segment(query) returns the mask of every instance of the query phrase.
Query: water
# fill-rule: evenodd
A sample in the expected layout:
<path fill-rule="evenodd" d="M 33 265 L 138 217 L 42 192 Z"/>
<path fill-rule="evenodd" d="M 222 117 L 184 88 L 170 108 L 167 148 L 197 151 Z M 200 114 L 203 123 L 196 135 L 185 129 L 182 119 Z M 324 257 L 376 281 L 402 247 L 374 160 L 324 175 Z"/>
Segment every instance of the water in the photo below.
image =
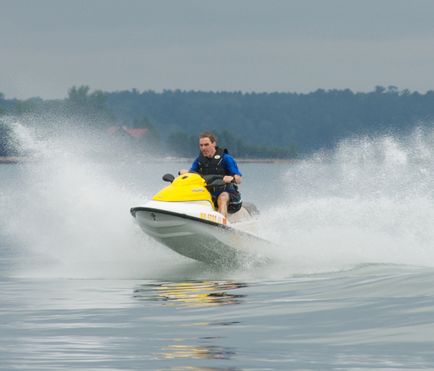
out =
<path fill-rule="evenodd" d="M 131 157 L 108 161 L 84 153 L 78 143 L 57 138 L 40 141 L 18 124 L 16 129 L 23 145 L 39 154 L 39 161 L 17 165 L 0 165 L 0 369 L 47 370 L 76 369 L 139 370 L 219 370 L 428 369 L 434 364 L 434 289 L 432 284 L 434 276 L 434 133 L 418 131 L 404 140 L 390 137 L 356 139 L 344 142 L 334 151 L 291 163 L 263 164 L 240 164 L 245 180 L 242 189 L 244 198 L 255 202 L 262 212 L 257 233 L 277 245 L 266 253 L 270 263 L 258 265 L 253 262 L 235 270 L 212 268 L 179 256 L 143 235 L 129 214 L 129 208 L 144 201 L 163 184 L 159 178 L 163 172 L 175 172 L 189 163 L 148 161 Z"/>

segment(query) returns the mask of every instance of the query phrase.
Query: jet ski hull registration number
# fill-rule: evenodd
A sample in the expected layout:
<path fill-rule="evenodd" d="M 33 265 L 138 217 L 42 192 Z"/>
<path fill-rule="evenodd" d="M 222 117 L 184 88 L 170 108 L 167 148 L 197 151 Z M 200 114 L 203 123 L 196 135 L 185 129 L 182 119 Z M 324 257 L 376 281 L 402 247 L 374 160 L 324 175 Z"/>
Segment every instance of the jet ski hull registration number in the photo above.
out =
<path fill-rule="evenodd" d="M 226 218 L 222 217 L 219 216 L 214 214 L 201 212 L 200 215 L 200 219 L 202 219 L 214 222 L 215 223 L 224 224 L 228 223 L 226 221 Z"/>

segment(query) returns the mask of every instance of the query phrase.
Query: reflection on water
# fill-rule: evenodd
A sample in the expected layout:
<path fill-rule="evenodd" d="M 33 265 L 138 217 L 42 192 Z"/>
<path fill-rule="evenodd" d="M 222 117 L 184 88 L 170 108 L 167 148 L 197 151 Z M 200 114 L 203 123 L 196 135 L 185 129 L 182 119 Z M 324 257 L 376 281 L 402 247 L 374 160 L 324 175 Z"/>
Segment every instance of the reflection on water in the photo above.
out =
<path fill-rule="evenodd" d="M 238 371 L 242 369 L 230 367 L 229 368 L 211 367 L 205 367 L 185 366 L 177 366 L 175 367 L 166 368 L 163 370 L 178 371 Z M 158 371 L 162 370 L 164 369 L 158 369 L 160 370 Z"/>
<path fill-rule="evenodd" d="M 236 353 L 230 348 L 210 345 L 206 346 L 186 345 L 170 345 L 161 349 L 165 352 L 159 355 L 161 359 L 182 359 L 180 358 L 189 359 L 230 359 Z"/>
<path fill-rule="evenodd" d="M 187 281 L 185 282 L 170 282 L 154 284 L 148 284 L 142 285 L 134 291 L 134 297 L 141 300 L 152 301 L 161 301 L 167 304 L 174 305 L 185 305 L 191 307 L 218 306 L 222 305 L 237 304 L 241 303 L 245 295 L 226 293 L 230 290 L 246 287 L 247 285 L 242 283 L 227 281 Z"/>
<path fill-rule="evenodd" d="M 239 324 L 239 321 L 197 321 L 196 310 L 205 307 L 213 311 L 219 306 L 235 304 L 241 304 L 246 296 L 229 291 L 246 287 L 247 285 L 243 283 L 228 281 L 184 281 L 182 282 L 165 282 L 140 285 L 134 292 L 134 296 L 137 300 L 160 302 L 169 310 L 178 309 L 173 307 L 184 307 L 187 311 L 186 315 L 190 315 L 191 321 L 185 320 L 178 323 L 171 333 L 176 334 L 179 330 L 184 336 L 165 338 L 166 344 L 161 346 L 160 350 L 154 354 L 156 359 L 169 361 L 184 360 L 233 360 L 237 353 L 233 347 L 225 346 L 226 330 L 220 331 L 215 329 Z M 211 367 L 199 368 L 192 365 L 168 369 L 173 370 L 235 370 L 235 368 L 215 368 Z M 185 336 L 184 328 L 190 329 L 190 336 Z M 212 335 L 205 328 L 213 326 Z"/>

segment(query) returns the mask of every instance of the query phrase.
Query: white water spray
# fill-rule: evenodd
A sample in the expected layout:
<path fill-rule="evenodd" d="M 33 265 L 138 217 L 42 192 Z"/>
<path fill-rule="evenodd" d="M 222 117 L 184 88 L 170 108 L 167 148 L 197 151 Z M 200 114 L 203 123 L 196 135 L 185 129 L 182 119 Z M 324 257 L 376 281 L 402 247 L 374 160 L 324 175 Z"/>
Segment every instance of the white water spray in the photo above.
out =
<path fill-rule="evenodd" d="M 284 189 L 283 201 L 265 212 L 262 218 L 262 232 L 264 237 L 274 240 L 283 247 L 273 252 L 282 272 L 304 273 L 346 269 L 362 264 L 404 264 L 434 267 L 434 131 L 418 129 L 408 138 L 399 140 L 389 136 L 348 140 L 341 142 L 334 152 L 319 154 L 295 164 L 282 178 Z"/>
<path fill-rule="evenodd" d="M 258 277 L 275 279 L 291 275 L 347 269 L 362 264 L 407 264 L 434 267 L 434 131 L 418 130 L 409 138 L 399 140 L 391 136 L 347 140 L 339 144 L 335 151 L 316 155 L 288 166 L 288 171 L 281 175 L 279 192 L 270 194 L 270 206 L 263 208 L 258 231 L 261 237 L 272 240 L 281 247 L 264 252 L 274 262 L 259 269 L 249 267 L 233 272 L 217 272 L 179 256 L 146 237 L 135 224 L 128 211 L 130 207 L 145 201 L 162 185 L 159 180 L 163 171 L 159 164 L 137 162 L 133 158 L 105 161 L 99 157 L 93 158 L 91 148 L 101 148 L 101 143 L 94 144 L 88 137 L 55 136 L 39 139 L 26 127 L 15 122 L 14 130 L 24 149 L 34 153 L 36 160 L 22 165 L 15 185 L 2 189 L 3 199 L 0 214 L 0 227 L 14 238 L 16 247 L 26 256 L 39 260 L 25 262 L 17 274 L 35 277 L 195 279 L 210 278 L 231 278 L 254 279 Z M 259 176 L 246 178 L 243 187 L 264 180 Z"/>
<path fill-rule="evenodd" d="M 140 232 L 129 213 L 130 206 L 144 201 L 147 193 L 142 184 L 137 184 L 138 190 L 131 189 L 130 184 L 122 178 L 114 179 L 113 168 L 126 166 L 129 162 L 125 159 L 109 166 L 108 162 L 89 157 L 89 150 L 93 145 L 101 147 L 101 143 L 94 143 L 91 138 L 84 136 L 74 138 L 61 136 L 39 139 L 26 127 L 16 122 L 11 125 L 23 150 L 32 153 L 34 160 L 20 165 L 19 177 L 14 185 L 7 190 L 8 196 L 1 210 L 1 225 L 14 240 L 16 246 L 27 259 L 21 269 L 15 274 L 36 277 L 115 278 L 140 278 L 152 276 L 157 269 L 158 273 L 172 259 L 178 260 L 174 254 L 158 248 L 157 244 Z M 162 262 L 160 266 L 156 268 L 156 261 Z"/>

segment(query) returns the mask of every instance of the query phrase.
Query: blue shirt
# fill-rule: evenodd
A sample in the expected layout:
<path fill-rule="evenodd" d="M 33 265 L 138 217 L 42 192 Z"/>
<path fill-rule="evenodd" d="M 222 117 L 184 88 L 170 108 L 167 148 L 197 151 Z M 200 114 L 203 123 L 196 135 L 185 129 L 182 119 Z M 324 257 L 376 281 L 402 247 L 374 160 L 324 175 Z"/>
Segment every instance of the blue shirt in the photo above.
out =
<path fill-rule="evenodd" d="M 223 167 L 231 176 L 236 175 L 242 176 L 241 172 L 239 170 L 236 162 L 234 158 L 230 155 L 226 153 L 223 156 L 222 163 L 221 163 Z M 199 157 L 194 160 L 194 161 L 190 169 L 190 172 L 198 172 L 199 170 Z"/>
<path fill-rule="evenodd" d="M 235 160 L 230 154 L 224 153 L 221 165 L 231 176 L 236 175 L 242 176 L 242 175 L 238 168 L 237 164 Z M 195 159 L 190 169 L 190 172 L 199 172 L 199 157 Z M 232 184 L 228 184 L 226 187 L 226 192 L 238 194 L 236 186 Z M 212 196 L 217 198 L 222 191 L 213 193 Z"/>

